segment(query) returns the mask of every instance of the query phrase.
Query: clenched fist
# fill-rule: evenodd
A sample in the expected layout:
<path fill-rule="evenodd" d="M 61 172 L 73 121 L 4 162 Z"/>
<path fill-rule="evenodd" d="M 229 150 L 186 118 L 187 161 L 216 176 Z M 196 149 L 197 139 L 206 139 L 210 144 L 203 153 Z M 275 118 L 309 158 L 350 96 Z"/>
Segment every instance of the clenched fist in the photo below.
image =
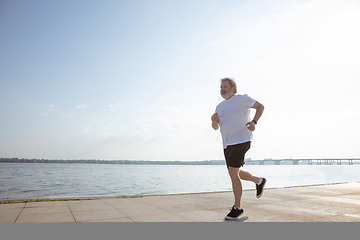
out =
<path fill-rule="evenodd" d="M 219 121 L 218 114 L 216 113 L 214 113 L 211 118 L 212 124 L 212 128 L 213 126 L 214 130 L 217 130 L 219 127 Z"/>

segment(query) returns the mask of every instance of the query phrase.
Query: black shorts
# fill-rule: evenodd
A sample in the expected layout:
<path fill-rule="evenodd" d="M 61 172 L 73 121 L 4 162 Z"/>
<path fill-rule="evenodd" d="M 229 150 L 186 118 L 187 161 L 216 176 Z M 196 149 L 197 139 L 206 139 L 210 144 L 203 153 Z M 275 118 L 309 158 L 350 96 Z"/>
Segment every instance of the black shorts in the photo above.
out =
<path fill-rule="evenodd" d="M 245 158 L 245 154 L 250 148 L 250 146 L 251 142 L 249 141 L 247 142 L 229 146 L 228 145 L 226 149 L 224 149 L 224 153 L 227 167 L 234 167 L 238 168 L 243 166 L 245 164 L 244 160 Z"/>

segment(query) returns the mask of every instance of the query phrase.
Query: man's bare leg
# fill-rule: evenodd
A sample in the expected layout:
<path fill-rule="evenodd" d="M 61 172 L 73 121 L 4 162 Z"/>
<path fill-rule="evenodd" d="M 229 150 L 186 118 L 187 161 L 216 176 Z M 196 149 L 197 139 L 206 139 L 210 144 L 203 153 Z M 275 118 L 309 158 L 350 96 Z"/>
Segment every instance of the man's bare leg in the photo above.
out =
<path fill-rule="evenodd" d="M 244 170 L 240 169 L 239 171 L 239 175 L 242 180 L 251 181 L 255 183 L 256 184 L 258 184 L 260 180 L 260 178 L 252 175 L 252 174 Z"/>
<path fill-rule="evenodd" d="M 229 167 L 228 169 L 230 177 L 232 182 L 232 186 L 235 200 L 235 204 L 233 204 L 237 207 L 241 207 L 241 203 L 242 191 L 242 185 L 240 177 L 239 168 Z"/>
<path fill-rule="evenodd" d="M 265 178 L 261 178 L 255 176 L 254 176 L 250 173 L 244 170 L 239 169 L 239 175 L 242 180 L 252 181 L 253 182 L 256 184 L 256 197 L 259 198 L 262 196 L 264 187 L 267 180 Z M 260 181 L 262 179 L 261 183 Z"/>
<path fill-rule="evenodd" d="M 243 180 L 255 182 L 253 183 L 258 184 L 260 180 L 260 178 L 252 175 L 252 174 L 246 171 L 239 168 L 229 167 L 228 169 L 230 177 L 232 182 L 232 186 L 235 200 L 235 204 L 233 204 L 237 207 L 241 207 L 242 187 L 241 179 Z"/>

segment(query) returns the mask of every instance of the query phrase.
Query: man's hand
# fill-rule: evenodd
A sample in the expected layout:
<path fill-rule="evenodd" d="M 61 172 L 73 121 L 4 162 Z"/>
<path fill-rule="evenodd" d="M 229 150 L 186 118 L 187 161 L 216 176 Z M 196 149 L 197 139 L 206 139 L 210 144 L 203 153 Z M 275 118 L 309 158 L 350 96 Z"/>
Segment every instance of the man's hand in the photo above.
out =
<path fill-rule="evenodd" d="M 255 126 L 254 122 L 250 121 L 252 122 L 248 122 L 246 125 L 247 127 L 250 131 L 254 131 L 255 130 Z"/>
<path fill-rule="evenodd" d="M 219 123 L 218 113 L 214 113 L 211 118 L 211 121 L 214 122 Z"/>
<path fill-rule="evenodd" d="M 212 124 L 213 129 L 216 130 L 219 128 L 219 121 L 218 114 L 216 113 L 214 113 L 211 118 Z"/>

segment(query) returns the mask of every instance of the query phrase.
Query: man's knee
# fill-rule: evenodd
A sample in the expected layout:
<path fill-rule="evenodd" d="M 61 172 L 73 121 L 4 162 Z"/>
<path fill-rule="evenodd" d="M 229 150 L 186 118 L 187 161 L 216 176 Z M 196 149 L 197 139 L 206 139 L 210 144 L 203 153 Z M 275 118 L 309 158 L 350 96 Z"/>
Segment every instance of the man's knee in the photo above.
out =
<path fill-rule="evenodd" d="M 239 178 L 239 168 L 229 167 L 228 170 L 230 177 L 230 178 L 234 179 L 232 178 Z"/>

